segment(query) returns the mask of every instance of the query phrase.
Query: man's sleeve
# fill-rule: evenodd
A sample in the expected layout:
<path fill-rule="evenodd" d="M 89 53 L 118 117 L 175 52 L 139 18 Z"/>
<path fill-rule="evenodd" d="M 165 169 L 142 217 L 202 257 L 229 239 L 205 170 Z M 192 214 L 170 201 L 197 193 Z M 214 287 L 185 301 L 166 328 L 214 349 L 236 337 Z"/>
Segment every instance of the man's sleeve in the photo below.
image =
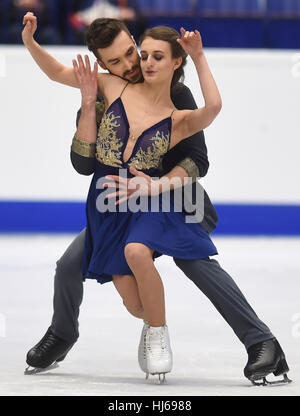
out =
<path fill-rule="evenodd" d="M 196 177 L 202 177 L 206 175 L 209 167 L 209 163 L 207 155 L 207 148 L 205 143 L 205 139 L 203 131 L 200 131 L 192 136 L 179 142 L 171 151 L 174 149 L 181 155 L 181 159 L 177 164 L 185 169 L 193 179 Z M 174 88 L 172 92 L 172 100 L 176 108 L 180 110 L 187 109 L 193 110 L 197 108 L 195 101 L 191 92 L 188 87 L 181 83 L 178 83 Z"/>
<path fill-rule="evenodd" d="M 84 141 L 79 139 L 75 134 L 72 142 L 70 156 L 72 164 L 75 170 L 80 174 L 86 175 L 90 175 L 94 173 L 95 169 L 95 161 L 96 143 L 88 143 Z M 98 97 L 99 101 L 96 102 L 96 110 L 97 132 L 104 112 L 104 100 Z M 76 126 L 78 126 L 79 121 L 81 114 L 81 109 L 78 110 L 76 121 Z"/>

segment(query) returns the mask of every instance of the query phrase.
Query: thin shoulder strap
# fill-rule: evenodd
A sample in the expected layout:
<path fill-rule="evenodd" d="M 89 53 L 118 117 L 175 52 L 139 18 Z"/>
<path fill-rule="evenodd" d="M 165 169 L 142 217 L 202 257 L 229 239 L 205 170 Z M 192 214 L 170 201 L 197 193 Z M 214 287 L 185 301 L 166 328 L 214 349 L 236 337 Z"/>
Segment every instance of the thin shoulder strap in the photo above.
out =
<path fill-rule="evenodd" d="M 175 109 L 177 108 L 173 109 L 172 113 L 170 115 L 171 118 L 173 114 L 177 109 Z"/>
<path fill-rule="evenodd" d="M 121 97 L 123 93 L 127 86 L 128 86 L 129 82 L 127 82 L 122 91 L 120 95 L 120 97 Z"/>

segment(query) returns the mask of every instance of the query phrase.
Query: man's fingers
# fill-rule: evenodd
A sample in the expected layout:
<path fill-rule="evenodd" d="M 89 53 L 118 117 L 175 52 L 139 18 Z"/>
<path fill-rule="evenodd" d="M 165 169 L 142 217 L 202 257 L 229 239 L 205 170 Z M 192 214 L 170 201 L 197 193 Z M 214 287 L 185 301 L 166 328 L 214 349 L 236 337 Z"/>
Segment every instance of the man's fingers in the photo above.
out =
<path fill-rule="evenodd" d="M 93 72 L 95 76 L 98 72 L 98 63 L 96 62 L 94 63 L 94 67 Z"/>
<path fill-rule="evenodd" d="M 150 178 L 150 176 L 145 174 L 145 173 L 136 169 L 135 167 L 131 166 L 130 168 L 130 172 L 134 174 L 136 176 L 144 177 L 146 178 Z"/>
<path fill-rule="evenodd" d="M 112 187 L 116 188 L 117 186 L 116 182 L 108 182 L 103 184 L 103 188 L 112 188 Z"/>
<path fill-rule="evenodd" d="M 103 184 L 103 188 L 118 188 L 124 190 L 128 189 L 127 188 L 127 184 L 123 184 L 114 182 L 108 182 Z"/>
<path fill-rule="evenodd" d="M 118 199 L 115 204 L 116 205 L 117 205 L 129 199 L 130 197 L 131 196 L 127 194 L 127 195 L 123 197 Z"/>
<path fill-rule="evenodd" d="M 80 70 L 83 70 L 84 69 L 84 65 L 82 57 L 79 53 L 77 56 L 77 58 Z"/>
<path fill-rule="evenodd" d="M 110 199 L 116 197 L 118 197 L 119 196 L 124 198 L 124 195 L 126 200 L 127 198 L 127 192 L 121 191 L 117 191 L 106 195 L 105 197 L 106 199 Z"/>
<path fill-rule="evenodd" d="M 116 191 L 118 192 L 114 192 L 106 195 L 105 198 L 106 199 L 110 199 L 119 195 L 120 193 L 120 191 Z"/>
<path fill-rule="evenodd" d="M 77 62 L 74 58 L 72 61 L 75 74 L 76 79 L 77 77 L 78 83 L 80 79 L 81 79 L 78 66 Z"/>
<path fill-rule="evenodd" d="M 89 72 L 91 72 L 91 68 L 89 59 L 88 55 L 85 55 L 85 59 L 86 67 Z"/>
<path fill-rule="evenodd" d="M 127 184 L 128 180 L 127 178 L 124 178 L 120 176 L 114 175 L 108 175 L 104 177 L 107 179 L 111 179 L 117 182 L 120 182 L 122 184 Z"/>

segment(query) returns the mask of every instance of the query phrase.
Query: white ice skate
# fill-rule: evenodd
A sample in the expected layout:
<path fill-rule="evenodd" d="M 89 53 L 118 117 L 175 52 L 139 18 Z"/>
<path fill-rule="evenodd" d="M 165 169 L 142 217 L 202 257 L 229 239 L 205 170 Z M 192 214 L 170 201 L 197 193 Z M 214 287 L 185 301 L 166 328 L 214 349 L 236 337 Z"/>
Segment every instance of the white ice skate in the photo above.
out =
<path fill-rule="evenodd" d="M 165 374 L 171 371 L 173 362 L 167 325 L 159 327 L 153 327 L 149 326 L 146 330 L 146 377 L 147 379 L 149 374 L 155 375 L 158 374 L 160 383 L 165 383 Z"/>
<path fill-rule="evenodd" d="M 146 334 L 148 327 L 149 329 L 149 324 L 145 321 L 144 320 L 144 325 L 141 334 L 141 336 L 138 351 L 138 359 L 139 365 L 142 371 L 146 373 L 146 377 L 147 379 L 149 374 L 147 370 L 146 350 Z"/>

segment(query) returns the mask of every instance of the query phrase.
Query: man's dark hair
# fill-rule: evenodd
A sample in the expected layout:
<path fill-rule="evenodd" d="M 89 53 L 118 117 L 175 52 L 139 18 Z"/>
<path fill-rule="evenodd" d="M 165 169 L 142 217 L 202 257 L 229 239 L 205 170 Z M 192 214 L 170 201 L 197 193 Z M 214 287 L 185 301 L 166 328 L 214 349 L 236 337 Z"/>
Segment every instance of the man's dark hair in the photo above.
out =
<path fill-rule="evenodd" d="M 119 20 L 111 18 L 97 18 L 92 22 L 87 31 L 85 36 L 87 45 L 89 50 L 92 51 L 96 58 L 101 60 L 101 57 L 98 55 L 97 50 L 99 48 L 104 48 L 109 47 L 120 33 L 122 31 L 126 32 L 130 37 L 131 35 L 125 23 Z"/>

